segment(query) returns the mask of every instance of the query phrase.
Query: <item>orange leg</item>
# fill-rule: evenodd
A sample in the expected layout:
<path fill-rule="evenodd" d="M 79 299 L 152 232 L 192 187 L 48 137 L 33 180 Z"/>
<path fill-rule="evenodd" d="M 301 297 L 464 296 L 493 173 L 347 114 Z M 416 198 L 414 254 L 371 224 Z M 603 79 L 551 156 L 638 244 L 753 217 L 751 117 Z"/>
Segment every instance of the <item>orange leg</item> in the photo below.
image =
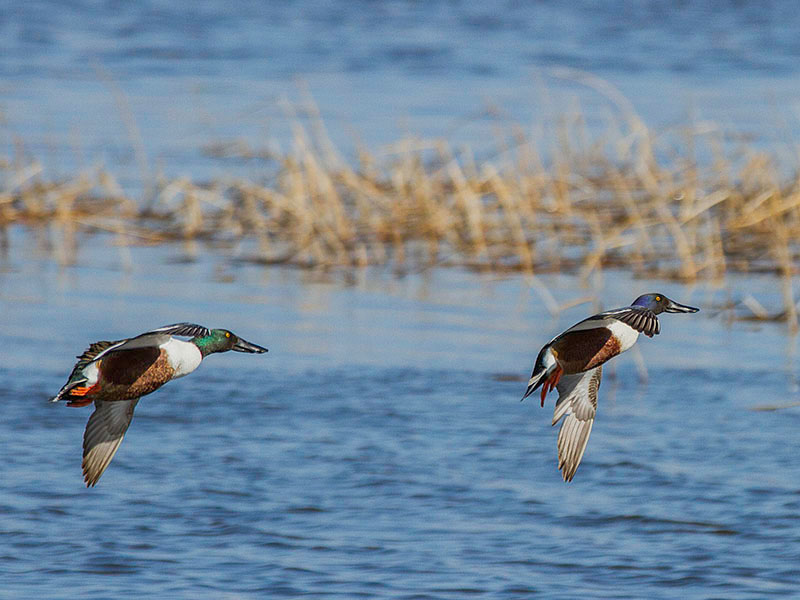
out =
<path fill-rule="evenodd" d="M 69 396 L 84 396 L 93 390 L 98 385 L 97 384 L 87 387 L 76 387 L 69 390 Z"/>
<path fill-rule="evenodd" d="M 86 387 L 76 387 L 70 390 L 67 396 L 67 406 L 74 407 L 82 407 L 90 404 L 94 401 L 88 395 L 100 388 L 98 384 Z"/>
<path fill-rule="evenodd" d="M 541 406 L 544 407 L 545 398 L 548 392 L 554 390 L 560 380 L 560 379 L 564 372 L 563 368 L 558 364 L 557 367 L 548 377 L 545 381 L 542 387 L 541 396 Z"/>

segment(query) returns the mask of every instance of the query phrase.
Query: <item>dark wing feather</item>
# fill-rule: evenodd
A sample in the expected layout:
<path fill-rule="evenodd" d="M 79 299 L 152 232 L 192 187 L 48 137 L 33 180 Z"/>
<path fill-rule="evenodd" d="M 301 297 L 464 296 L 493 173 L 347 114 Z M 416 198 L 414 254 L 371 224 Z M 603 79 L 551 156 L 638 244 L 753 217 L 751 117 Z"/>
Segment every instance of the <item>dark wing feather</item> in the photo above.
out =
<path fill-rule="evenodd" d="M 660 333 L 660 326 L 657 316 L 653 312 L 646 308 L 637 306 L 632 306 L 619 311 L 612 311 L 606 314 L 627 324 L 639 332 L 651 337 Z"/>
<path fill-rule="evenodd" d="M 92 343 L 81 355 L 77 357 L 79 359 L 73 370 L 73 375 L 81 370 L 95 359 L 106 350 L 117 345 L 123 346 L 123 342 L 127 342 L 147 336 L 164 336 L 173 335 L 191 337 L 206 336 L 210 334 L 210 330 L 203 326 L 191 323 L 179 323 L 162 327 L 139 335 L 132 338 L 114 341 L 100 341 Z M 131 345 L 130 348 L 141 347 L 138 345 Z"/>
<path fill-rule="evenodd" d="M 184 322 L 165 326 L 159 328 L 145 333 L 138 337 L 155 334 L 164 335 L 171 335 L 191 337 L 204 337 L 210 335 L 210 330 L 203 326 L 197 324 Z"/>
<path fill-rule="evenodd" d="M 89 348 L 85 350 L 82 354 L 78 356 L 78 360 L 70 376 L 70 379 L 90 363 L 101 353 L 108 348 L 116 344 L 120 343 L 121 339 L 117 341 L 99 341 L 90 344 Z"/>
<path fill-rule="evenodd" d="M 161 327 L 141 334 L 123 341 L 117 345 L 113 345 L 107 348 L 104 352 L 115 351 L 122 351 L 133 350 L 145 347 L 153 347 L 158 346 L 168 341 L 171 336 L 196 337 L 204 337 L 211 334 L 209 329 L 200 325 L 189 323 L 178 323 Z M 101 352 L 95 359 L 104 355 Z"/>
<path fill-rule="evenodd" d="M 178 324 L 167 325 L 141 334 L 127 340 L 117 346 L 113 346 L 108 349 L 114 351 L 133 350 L 144 347 L 154 346 L 158 346 L 168 341 L 171 336 L 194 337 L 204 337 L 210 335 L 210 330 L 203 326 L 191 323 L 176 323 Z"/>
<path fill-rule="evenodd" d="M 82 467 L 87 487 L 94 486 L 109 464 L 119 447 L 131 422 L 138 399 L 124 401 L 95 401 L 95 410 L 89 418 L 84 434 Z"/>

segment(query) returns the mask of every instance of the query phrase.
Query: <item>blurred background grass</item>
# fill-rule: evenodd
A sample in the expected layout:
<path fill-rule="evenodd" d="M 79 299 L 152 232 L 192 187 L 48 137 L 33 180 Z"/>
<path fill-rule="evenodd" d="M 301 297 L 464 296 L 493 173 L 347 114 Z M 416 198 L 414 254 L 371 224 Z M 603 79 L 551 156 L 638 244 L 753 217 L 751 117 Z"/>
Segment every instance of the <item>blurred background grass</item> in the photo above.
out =
<path fill-rule="evenodd" d="M 478 158 L 465 146 L 454 147 L 445 139 L 408 136 L 377 152 L 363 146 L 349 159 L 333 145 L 316 105 L 309 99 L 292 110 L 292 145 L 286 152 L 253 147 L 242 139 L 212 140 L 201 149 L 208 156 L 235 162 L 262 161 L 264 176 L 260 179 L 229 176 L 202 181 L 151 174 L 144 168 L 137 195 L 126 193 L 112 170 L 100 165 L 63 177 L 47 176 L 41 160 L 26 150 L 25 141 L 17 139 L 9 155 L 0 157 L 0 241 L 5 255 L 12 251 L 8 229 L 18 225 L 35 232 L 44 249 L 62 265 L 73 264 L 83 235 L 99 232 L 112 234 L 124 265 L 130 265 L 129 245 L 183 242 L 188 255 L 199 251 L 222 252 L 263 265 L 286 264 L 308 269 L 345 271 L 382 264 L 401 274 L 442 266 L 458 266 L 485 272 L 568 273 L 587 279 L 609 268 L 625 269 L 642 278 L 721 282 L 727 273 L 773 273 L 783 288 L 784 309 L 771 313 L 749 298 L 744 318 L 784 320 L 796 331 L 797 311 L 792 286 L 800 234 L 800 189 L 796 167 L 788 167 L 767 151 L 710 123 L 692 124 L 663 133 L 652 131 L 632 109 L 610 120 L 597 133 L 589 130 L 580 111 L 562 115 L 553 138 L 534 139 L 523 125 L 511 123 L 496 130 L 495 152 Z M 129 112 L 122 117 L 135 133 L 135 119 Z"/>

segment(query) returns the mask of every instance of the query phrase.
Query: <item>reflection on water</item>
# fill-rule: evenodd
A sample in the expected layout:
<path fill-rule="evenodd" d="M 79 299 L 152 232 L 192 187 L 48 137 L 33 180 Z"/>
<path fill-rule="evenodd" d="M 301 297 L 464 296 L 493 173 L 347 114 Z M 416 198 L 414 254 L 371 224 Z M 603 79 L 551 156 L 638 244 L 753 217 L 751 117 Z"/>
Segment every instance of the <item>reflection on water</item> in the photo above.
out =
<path fill-rule="evenodd" d="M 692 319 L 664 314 L 661 335 L 638 343 L 650 377 L 641 383 L 631 352 L 611 362 L 600 392 L 600 408 L 587 453 L 573 483 L 564 485 L 556 468 L 555 430 L 549 426 L 552 407 L 519 401 L 537 350 L 554 334 L 595 309 L 583 303 L 554 318 L 520 278 L 497 279 L 444 270 L 401 279 L 371 271 L 353 285 L 308 279 L 308 272 L 230 265 L 217 258 L 170 265 L 170 248 L 135 248 L 131 273 L 117 270 L 119 259 L 98 241 L 85 245 L 84 266 L 62 271 L 33 259 L 18 259 L 0 277 L 2 372 L 3 437 L 9 450 L 0 468 L 1 590 L 12 598 L 74 596 L 94 598 L 168 595 L 172 597 L 269 596 L 463 598 L 467 596 L 626 598 L 788 597 L 796 588 L 800 468 L 792 442 L 800 420 L 798 409 L 756 413 L 753 406 L 785 403 L 797 395 L 793 345 L 781 326 L 727 325 L 709 309 L 717 294 L 709 289 L 636 281 L 610 274 L 598 296 L 606 308 L 625 303 L 651 288 L 705 309 Z M 89 340 L 123 336 L 181 319 L 229 328 L 271 348 L 259 365 L 226 355 L 212 356 L 201 370 L 143 399 L 121 450 L 96 489 L 85 490 L 80 475 L 80 440 L 89 411 L 47 404 Z M 573 279 L 554 277 L 543 280 L 560 303 L 588 295 Z M 218 281 L 220 265 L 230 276 Z"/>

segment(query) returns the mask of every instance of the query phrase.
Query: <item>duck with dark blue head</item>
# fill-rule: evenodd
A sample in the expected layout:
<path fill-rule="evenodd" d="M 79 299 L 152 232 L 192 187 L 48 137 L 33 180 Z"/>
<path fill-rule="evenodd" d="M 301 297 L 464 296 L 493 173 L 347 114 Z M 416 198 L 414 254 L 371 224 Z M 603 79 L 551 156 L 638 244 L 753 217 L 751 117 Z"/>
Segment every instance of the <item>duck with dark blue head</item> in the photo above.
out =
<path fill-rule="evenodd" d="M 571 481 L 584 453 L 593 424 L 597 406 L 597 395 L 601 380 L 603 363 L 633 347 L 641 332 L 650 338 L 660 333 L 660 325 L 657 315 L 664 313 L 695 313 L 700 309 L 678 303 L 659 293 L 649 293 L 640 296 L 629 306 L 602 312 L 581 321 L 557 336 L 542 348 L 539 353 L 523 399 L 530 395 L 541 386 L 541 405 L 549 391 L 557 389 L 559 394 L 552 423 L 554 425 L 564 418 L 558 437 L 559 468 L 565 481 Z"/>

